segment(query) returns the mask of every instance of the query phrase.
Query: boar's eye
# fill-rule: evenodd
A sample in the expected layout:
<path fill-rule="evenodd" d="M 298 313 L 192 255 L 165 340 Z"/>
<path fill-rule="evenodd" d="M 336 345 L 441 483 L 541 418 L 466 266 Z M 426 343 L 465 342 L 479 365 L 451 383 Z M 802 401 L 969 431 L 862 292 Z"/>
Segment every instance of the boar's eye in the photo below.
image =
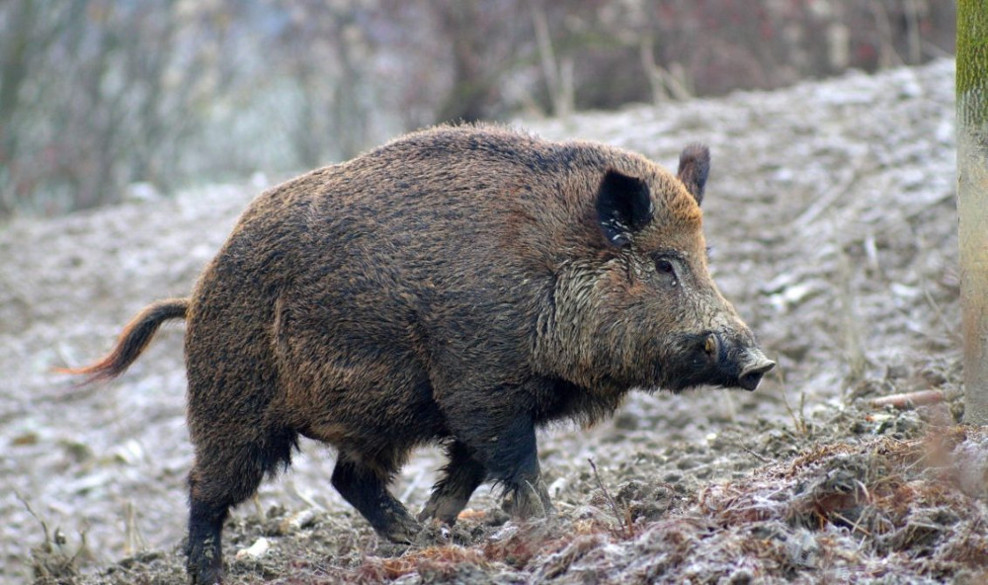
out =
<path fill-rule="evenodd" d="M 655 260 L 656 271 L 663 280 L 670 286 L 677 286 L 678 280 L 675 264 L 669 258 L 661 257 Z"/>

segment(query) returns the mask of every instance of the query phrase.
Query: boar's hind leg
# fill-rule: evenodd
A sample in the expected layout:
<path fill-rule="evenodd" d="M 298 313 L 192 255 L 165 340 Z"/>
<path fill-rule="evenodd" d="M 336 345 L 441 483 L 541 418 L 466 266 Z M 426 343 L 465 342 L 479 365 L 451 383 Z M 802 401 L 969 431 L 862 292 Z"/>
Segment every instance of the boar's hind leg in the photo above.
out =
<path fill-rule="evenodd" d="M 486 477 L 487 473 L 483 465 L 473 457 L 472 449 L 460 441 L 453 441 L 447 448 L 448 463 L 443 469 L 443 476 L 436 484 L 428 502 L 417 518 L 421 521 L 435 518 L 450 525 L 454 524 L 458 515 L 466 505 L 471 495 Z"/>
<path fill-rule="evenodd" d="M 341 451 L 332 475 L 332 485 L 342 496 L 362 514 L 380 536 L 394 542 L 403 543 L 411 543 L 422 527 L 412 518 L 404 506 L 387 491 L 388 475 L 355 461 Z"/>
<path fill-rule="evenodd" d="M 191 583 L 199 585 L 211 585 L 222 580 L 221 532 L 222 526 L 228 514 L 228 507 L 211 505 L 193 499 L 190 508 L 189 540 L 187 546 L 187 570 Z"/>
<path fill-rule="evenodd" d="M 290 462 L 291 452 L 296 444 L 296 434 L 288 431 L 249 436 L 245 429 L 237 428 L 243 432 L 220 436 L 203 432 L 201 425 L 196 424 L 191 428 L 196 445 L 196 460 L 189 477 L 190 508 L 187 570 L 193 584 L 210 585 L 221 581 L 223 571 L 221 537 L 222 527 L 230 508 L 252 496 L 266 473 L 270 473 Z"/>

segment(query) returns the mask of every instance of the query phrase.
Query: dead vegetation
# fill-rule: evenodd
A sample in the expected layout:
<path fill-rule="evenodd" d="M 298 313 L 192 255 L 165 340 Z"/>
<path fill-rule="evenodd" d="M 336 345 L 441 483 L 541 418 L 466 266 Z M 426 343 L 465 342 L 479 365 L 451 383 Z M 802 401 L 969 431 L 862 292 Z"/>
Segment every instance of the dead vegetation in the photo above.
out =
<path fill-rule="evenodd" d="M 610 485 L 593 472 L 593 487 L 561 502 L 561 514 L 550 521 L 517 524 L 497 509 L 465 511 L 455 528 L 432 523 L 417 543 L 406 547 L 379 542 L 368 529 L 328 512 L 304 511 L 305 524 L 281 508 L 268 511 L 266 520 L 252 518 L 235 522 L 230 531 L 231 580 L 236 583 L 543 583 L 764 582 L 879 582 L 888 577 L 904 583 L 981 583 L 988 575 L 988 430 L 942 423 L 942 409 L 882 411 L 889 419 L 851 406 L 830 422 L 835 428 L 797 439 L 799 453 L 792 457 L 774 457 L 770 430 L 742 441 L 742 446 L 767 463 L 738 479 L 712 481 L 690 494 L 655 479 L 634 479 Z M 36 583 L 184 583 L 183 556 L 177 552 L 136 555 L 93 575 L 81 573 L 56 536 L 34 551 Z"/>

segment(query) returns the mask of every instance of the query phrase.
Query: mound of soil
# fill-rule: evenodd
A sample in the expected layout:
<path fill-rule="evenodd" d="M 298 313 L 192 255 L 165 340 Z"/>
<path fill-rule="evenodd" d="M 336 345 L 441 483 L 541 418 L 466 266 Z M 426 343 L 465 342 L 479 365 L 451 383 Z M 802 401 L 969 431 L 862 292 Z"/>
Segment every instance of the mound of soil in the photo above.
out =
<path fill-rule="evenodd" d="M 562 426 L 541 432 L 541 459 L 559 514 L 550 520 L 518 524 L 503 513 L 496 494 L 482 487 L 455 527 L 430 525 L 410 547 L 384 543 L 328 486 L 334 454 L 308 441 L 289 473 L 264 484 L 257 500 L 236 510 L 224 533 L 229 580 L 234 583 L 446 582 L 457 583 L 789 583 L 982 583 L 988 579 L 988 433 L 959 425 L 961 410 L 952 61 L 926 66 L 803 84 L 788 89 L 522 123 L 545 137 L 596 139 L 642 152 L 674 169 L 680 148 L 693 140 L 711 145 L 713 168 L 704 205 L 714 276 L 780 367 L 754 394 L 706 390 L 680 395 L 634 393 L 613 419 L 592 428 Z M 122 324 L 151 299 L 185 295 L 260 184 L 207 188 L 49 221 L 21 219 L 0 228 L 0 366 L 5 373 L 0 389 L 0 474 L 3 478 L 0 580 L 46 583 L 184 583 L 185 474 L 192 456 L 185 428 L 180 326 L 165 331 L 127 374 L 111 384 L 79 389 L 51 368 L 88 362 L 108 349 Z M 414 510 L 424 503 L 440 462 L 437 452 L 425 448 L 407 466 L 392 490 Z M 874 402 L 889 395 L 933 390 L 913 401 Z"/>

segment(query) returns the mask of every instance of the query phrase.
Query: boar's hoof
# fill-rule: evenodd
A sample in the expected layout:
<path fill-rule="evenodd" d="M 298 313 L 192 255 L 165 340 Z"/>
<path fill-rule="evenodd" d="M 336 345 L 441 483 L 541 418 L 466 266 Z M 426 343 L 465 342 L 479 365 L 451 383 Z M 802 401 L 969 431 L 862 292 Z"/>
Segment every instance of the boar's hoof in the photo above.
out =
<path fill-rule="evenodd" d="M 456 498 L 448 496 L 436 495 L 434 494 L 417 517 L 419 522 L 425 522 L 432 519 L 435 519 L 451 526 L 455 524 L 459 513 L 465 507 L 466 501 L 461 498 Z"/>
<path fill-rule="evenodd" d="M 216 563 L 207 561 L 198 567 L 191 564 L 187 565 L 187 571 L 191 585 L 220 585 L 223 581 L 223 569 L 222 562 Z"/>
<path fill-rule="evenodd" d="M 513 490 L 509 497 L 505 499 L 504 510 L 514 517 L 522 519 L 535 518 L 543 518 L 553 515 L 555 511 L 548 494 L 547 488 L 541 478 L 534 483 L 524 480 Z"/>
<path fill-rule="evenodd" d="M 194 567 L 187 567 L 187 571 L 189 576 L 189 581 L 191 585 L 221 585 L 223 581 L 223 572 L 222 567 L 209 566 L 200 568 Z"/>
<path fill-rule="evenodd" d="M 422 526 L 408 515 L 395 518 L 393 522 L 388 525 L 385 530 L 379 533 L 379 535 L 394 543 L 401 544 L 412 544 L 415 540 L 416 536 L 421 532 Z"/>

